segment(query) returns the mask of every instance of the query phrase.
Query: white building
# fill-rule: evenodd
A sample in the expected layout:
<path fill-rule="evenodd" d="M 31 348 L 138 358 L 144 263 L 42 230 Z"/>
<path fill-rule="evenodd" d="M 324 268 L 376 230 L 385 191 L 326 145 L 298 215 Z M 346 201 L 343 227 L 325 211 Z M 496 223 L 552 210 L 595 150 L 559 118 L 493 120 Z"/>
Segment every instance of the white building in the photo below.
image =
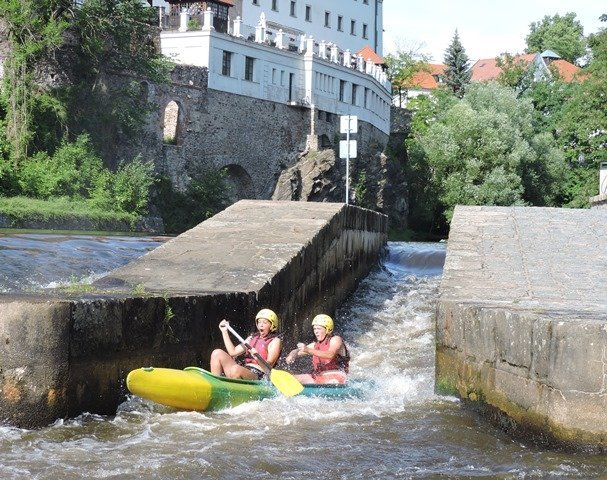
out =
<path fill-rule="evenodd" d="M 380 57 L 383 51 L 383 0 L 212 0 L 208 2 L 201 1 L 165 0 L 142 0 L 146 3 L 162 9 L 160 13 L 163 18 L 163 25 L 169 29 L 176 24 L 174 17 L 184 8 L 188 9 L 191 16 L 202 8 L 211 5 L 215 15 L 222 14 L 214 4 L 229 6 L 228 18 L 233 21 L 239 16 L 243 23 L 243 31 L 254 31 L 261 14 L 265 15 L 269 37 L 280 29 L 292 36 L 308 35 L 320 41 L 337 44 L 356 52 L 369 45 Z"/>
<path fill-rule="evenodd" d="M 209 72 L 208 88 L 340 115 L 355 115 L 387 134 L 390 126 L 391 87 L 381 66 L 354 54 L 370 43 L 381 47 L 381 0 L 218 0 L 213 0 L 205 3 L 226 5 L 232 2 L 244 17 L 234 16 L 230 7 L 226 34 L 216 30 L 215 10 L 209 7 L 197 21 L 203 27 L 190 30 L 194 4 L 204 2 L 189 2 L 188 6 L 180 5 L 178 29 L 161 31 L 161 50 L 177 63 L 206 67 Z M 338 28 L 338 18 L 341 22 L 342 30 Z M 346 19 L 349 31 L 344 31 Z"/>
<path fill-rule="evenodd" d="M 366 46 L 370 46 L 378 55 L 382 56 L 383 6 L 383 0 L 234 0 L 234 16 L 240 16 L 244 24 L 252 27 L 256 26 L 261 13 L 265 14 L 268 30 L 276 32 L 280 29 L 292 35 L 306 35 L 327 43 L 334 43 L 355 52 L 360 50 Z"/>

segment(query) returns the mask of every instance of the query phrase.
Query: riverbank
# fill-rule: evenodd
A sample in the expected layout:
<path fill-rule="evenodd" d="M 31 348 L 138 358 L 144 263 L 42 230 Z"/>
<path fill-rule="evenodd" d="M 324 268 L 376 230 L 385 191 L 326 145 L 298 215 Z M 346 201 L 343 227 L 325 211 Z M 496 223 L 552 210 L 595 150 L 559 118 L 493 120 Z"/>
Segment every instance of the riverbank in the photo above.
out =
<path fill-rule="evenodd" d="M 161 234 L 165 232 L 162 218 L 154 216 L 142 217 L 131 213 L 102 210 L 85 201 L 76 201 L 64 198 L 44 200 L 33 199 L 22 197 L 14 197 L 8 198 L 0 197 L 0 228 L 75 231 L 104 231 Z"/>

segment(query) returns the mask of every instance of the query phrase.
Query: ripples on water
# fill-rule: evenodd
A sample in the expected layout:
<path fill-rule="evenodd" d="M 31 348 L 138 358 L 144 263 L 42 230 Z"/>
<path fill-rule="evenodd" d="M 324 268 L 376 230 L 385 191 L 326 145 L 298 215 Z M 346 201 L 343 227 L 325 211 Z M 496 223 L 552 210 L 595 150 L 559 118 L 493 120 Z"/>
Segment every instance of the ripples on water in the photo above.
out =
<path fill-rule="evenodd" d="M 156 247 L 165 240 L 155 237 L 102 236 L 88 235 L 67 235 L 28 233 L 8 234 L 0 233 L 0 293 L 4 293 L 52 288 L 72 282 L 91 282 L 103 274 L 127 263 L 131 260 Z"/>
<path fill-rule="evenodd" d="M 337 329 L 347 340 L 353 353 L 352 378 L 373 379 L 377 387 L 364 398 L 339 401 L 301 397 L 268 399 L 213 413 L 176 412 L 137 398 L 128 398 L 114 417 L 85 415 L 36 431 L 0 427 L 0 478 L 78 479 L 84 477 L 114 479 L 156 478 L 177 479 L 203 478 L 226 479 L 325 479 L 490 478 L 500 479 L 563 478 L 602 478 L 606 463 L 601 456 L 575 455 L 546 451 L 516 442 L 460 407 L 458 400 L 436 396 L 433 391 L 434 359 L 434 311 L 445 252 L 444 244 L 391 243 L 384 264 L 365 279 L 336 316 Z"/>

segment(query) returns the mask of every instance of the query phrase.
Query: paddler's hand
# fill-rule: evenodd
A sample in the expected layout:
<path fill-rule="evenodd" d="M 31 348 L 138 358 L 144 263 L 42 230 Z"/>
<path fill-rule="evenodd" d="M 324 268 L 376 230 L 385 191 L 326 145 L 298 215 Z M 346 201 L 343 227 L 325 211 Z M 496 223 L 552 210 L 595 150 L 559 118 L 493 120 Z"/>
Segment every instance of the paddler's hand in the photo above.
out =
<path fill-rule="evenodd" d="M 223 319 L 220 323 L 219 325 L 219 329 L 223 332 L 227 332 L 227 329 L 229 325 L 229 323 L 227 320 Z"/>
<path fill-rule="evenodd" d="M 307 345 L 304 343 L 298 343 L 297 346 L 299 350 L 300 353 L 304 354 L 308 353 L 307 350 Z"/>
<path fill-rule="evenodd" d="M 288 354 L 285 360 L 287 364 L 292 364 L 295 360 L 297 356 L 299 351 L 298 349 L 294 349 Z"/>

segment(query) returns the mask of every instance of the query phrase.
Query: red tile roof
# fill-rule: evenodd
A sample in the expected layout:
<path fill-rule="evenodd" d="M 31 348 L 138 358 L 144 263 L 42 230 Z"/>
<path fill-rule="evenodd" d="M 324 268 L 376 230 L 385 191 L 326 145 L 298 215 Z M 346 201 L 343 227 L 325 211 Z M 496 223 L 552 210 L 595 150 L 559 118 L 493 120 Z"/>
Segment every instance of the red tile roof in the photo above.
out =
<path fill-rule="evenodd" d="M 552 60 L 551 65 L 555 65 L 560 75 L 564 81 L 568 82 L 572 82 L 577 74 L 581 69 L 575 65 L 565 60 L 562 59 Z"/>
<path fill-rule="evenodd" d="M 496 79 L 501 74 L 501 68 L 497 66 L 496 58 L 479 59 L 472 67 L 472 81 L 488 81 Z M 563 59 L 556 59 L 545 62 L 548 65 L 553 64 L 557 69 L 562 78 L 567 82 L 571 82 L 580 68 Z M 535 59 L 538 54 L 526 54 L 522 55 L 516 55 L 512 57 L 515 62 L 522 61 L 528 65 Z"/>
<path fill-rule="evenodd" d="M 472 74 L 471 81 L 488 81 L 496 79 L 501 72 L 501 68 L 497 66 L 496 56 L 495 58 L 479 59 L 472 67 Z M 532 62 L 536 55 L 537 54 L 526 54 L 524 55 L 517 55 L 513 56 L 514 61 L 522 61 L 529 65 Z"/>
<path fill-rule="evenodd" d="M 374 64 L 379 65 L 383 65 L 384 61 L 382 57 L 380 57 L 370 46 L 366 46 L 357 52 L 357 56 L 362 56 L 364 60 L 370 59 Z"/>
<path fill-rule="evenodd" d="M 426 90 L 433 90 L 439 87 L 439 83 L 437 77 L 444 74 L 444 72 L 447 67 L 443 64 L 428 64 L 428 71 L 422 70 L 416 73 L 411 77 L 410 84 L 411 88 L 418 88 Z"/>

